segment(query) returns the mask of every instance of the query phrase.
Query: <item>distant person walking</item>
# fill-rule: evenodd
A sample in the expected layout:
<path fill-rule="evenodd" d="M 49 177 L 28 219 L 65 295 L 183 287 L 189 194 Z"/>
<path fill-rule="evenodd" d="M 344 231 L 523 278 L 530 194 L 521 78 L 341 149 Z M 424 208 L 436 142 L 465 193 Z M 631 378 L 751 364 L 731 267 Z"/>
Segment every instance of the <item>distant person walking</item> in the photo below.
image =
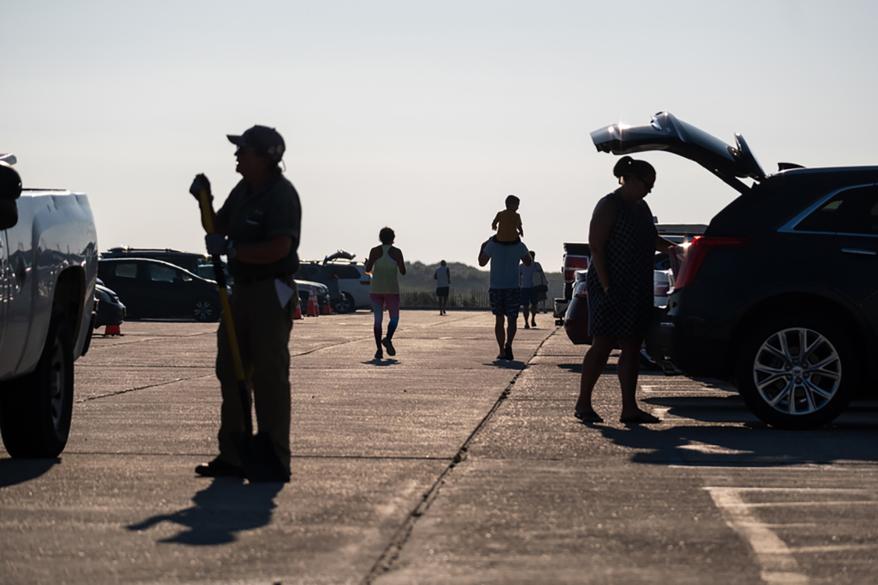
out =
<path fill-rule="evenodd" d="M 401 250 L 393 246 L 395 239 L 395 233 L 390 227 L 383 227 L 378 234 L 381 245 L 372 248 L 365 266 L 365 271 L 371 274 L 371 284 L 370 299 L 372 303 L 374 318 L 373 330 L 377 349 L 374 357 L 377 361 L 383 359 L 383 349 L 386 349 L 389 356 L 396 356 L 396 351 L 392 343 L 392 338 L 398 326 L 400 310 L 400 292 L 398 280 L 398 274 L 406 275 L 406 268 Z M 382 340 L 383 312 L 386 308 L 389 313 L 389 321 L 386 335 Z"/>
<path fill-rule="evenodd" d="M 644 199 L 652 189 L 656 178 L 655 170 L 648 162 L 623 156 L 614 167 L 613 172 L 621 187 L 599 200 L 591 219 L 589 237 L 592 256 L 587 276 L 587 287 L 589 303 L 589 329 L 593 339 L 592 345 L 584 357 L 580 385 L 580 394 L 575 407 L 575 416 L 583 422 L 603 422 L 592 406 L 593 389 L 615 345 L 622 348 L 617 370 L 622 394 L 622 408 L 620 422 L 628 424 L 647 424 L 661 422 L 658 418 L 640 409 L 636 401 L 636 390 L 639 371 L 639 352 L 653 312 L 653 271 L 655 250 L 667 252 L 675 245 L 658 236 L 651 211 Z"/>
<path fill-rule="evenodd" d="M 479 266 L 486 266 L 490 260 L 490 281 L 489 296 L 492 312 L 495 317 L 495 335 L 499 348 L 498 360 L 514 360 L 512 345 L 516 333 L 518 312 L 521 298 L 519 283 L 519 263 L 523 262 L 527 267 L 533 262 L 527 248 L 522 242 L 508 243 L 500 243 L 491 238 L 482 244 L 478 258 Z"/>
<path fill-rule="evenodd" d="M 215 215 L 215 233 L 205 236 L 209 254 L 227 256 L 229 272 L 235 280 L 230 302 L 242 360 L 255 400 L 256 419 L 260 435 L 267 435 L 275 460 L 272 480 L 287 482 L 290 477 L 290 441 L 291 403 L 289 342 L 295 305 L 295 286 L 292 277 L 299 265 L 297 250 L 300 238 L 301 206 L 296 189 L 283 175 L 280 165 L 285 148 L 283 138 L 275 129 L 257 125 L 238 135 L 227 135 L 228 140 L 235 145 L 236 170 L 242 177 Z M 219 454 L 211 462 L 196 465 L 195 472 L 200 476 L 244 476 L 245 415 L 224 323 L 218 328 L 216 372 L 221 388 L 222 400 L 218 438 Z M 210 190 L 210 184 L 204 175 L 197 175 L 190 189 L 193 195 Z"/>
<path fill-rule="evenodd" d="M 434 278 L 436 281 L 436 294 L 438 299 L 440 316 L 446 315 L 446 309 L 449 295 L 451 279 L 450 275 L 450 271 L 444 258 L 434 273 Z"/>
<path fill-rule="evenodd" d="M 543 287 L 547 287 L 547 281 L 542 267 L 539 262 L 535 261 L 535 251 L 530 251 L 529 253 L 533 261 L 529 266 L 523 265 L 519 266 L 519 275 L 521 291 L 521 296 L 520 300 L 524 321 L 524 328 L 536 327 L 535 317 L 538 310 L 538 305 Z M 531 320 L 530 324 L 528 323 L 529 315 Z"/>

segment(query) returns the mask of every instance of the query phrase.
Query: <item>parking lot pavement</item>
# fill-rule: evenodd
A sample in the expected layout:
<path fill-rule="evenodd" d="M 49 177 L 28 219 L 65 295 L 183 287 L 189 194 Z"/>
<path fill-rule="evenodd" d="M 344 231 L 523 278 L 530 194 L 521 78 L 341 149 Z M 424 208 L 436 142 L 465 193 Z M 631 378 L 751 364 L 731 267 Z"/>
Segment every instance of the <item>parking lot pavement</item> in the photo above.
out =
<path fill-rule="evenodd" d="M 875 571 L 878 458 L 878 405 L 861 402 L 829 429 L 799 433 L 768 430 L 747 413 L 739 399 L 720 382 L 643 374 L 640 393 L 642 405 L 663 418 L 662 425 L 632 430 L 618 424 L 619 394 L 612 366 L 600 380 L 595 405 L 609 423 L 586 428 L 571 417 L 583 349 L 572 346 L 559 329 L 521 330 L 516 341 L 516 364 L 496 364 L 491 316 L 483 313 L 452 313 L 403 312 L 395 359 L 374 365 L 370 315 L 363 313 L 297 321 L 293 341 L 293 481 L 286 486 L 196 479 L 192 466 L 214 454 L 219 397 L 212 371 L 216 325 L 173 323 L 125 323 L 122 338 L 95 338 L 91 352 L 77 364 L 77 397 L 71 441 L 59 462 L 11 460 L 0 450 L 0 583 L 654 583 L 872 583 Z"/>

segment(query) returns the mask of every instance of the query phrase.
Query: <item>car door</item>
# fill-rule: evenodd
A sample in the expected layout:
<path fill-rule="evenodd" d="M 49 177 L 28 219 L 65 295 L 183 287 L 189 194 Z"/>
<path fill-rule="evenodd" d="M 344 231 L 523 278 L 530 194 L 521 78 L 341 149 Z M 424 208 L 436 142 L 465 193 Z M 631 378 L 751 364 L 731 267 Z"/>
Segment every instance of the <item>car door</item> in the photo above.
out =
<path fill-rule="evenodd" d="M 145 262 L 144 266 L 146 275 L 145 286 L 150 291 L 150 310 L 152 316 L 161 317 L 177 317 L 190 314 L 188 309 L 191 303 L 187 302 L 187 294 L 186 287 L 181 276 L 182 271 L 170 264 L 158 262 Z"/>
<path fill-rule="evenodd" d="M 832 286 L 854 302 L 868 321 L 872 331 L 878 332 L 878 184 L 865 184 L 845 187 L 829 193 L 784 226 L 781 231 L 810 236 L 823 250 L 821 256 L 826 261 L 817 269 L 826 271 Z"/>
<path fill-rule="evenodd" d="M 138 278 L 138 262 L 132 261 L 106 261 L 101 263 L 99 271 L 102 279 L 107 287 L 115 291 L 126 307 L 129 316 L 135 317 L 147 316 L 144 310 L 144 300 L 145 296 Z"/>
<path fill-rule="evenodd" d="M 750 189 L 740 178 L 749 178 L 759 181 L 766 177 L 742 135 L 736 134 L 736 145 L 732 146 L 666 112 L 658 112 L 652 119 L 650 124 L 642 126 L 630 126 L 619 123 L 599 128 L 591 133 L 591 138 L 598 151 L 620 154 L 659 150 L 670 152 L 697 162 L 737 190 L 742 193 Z"/>

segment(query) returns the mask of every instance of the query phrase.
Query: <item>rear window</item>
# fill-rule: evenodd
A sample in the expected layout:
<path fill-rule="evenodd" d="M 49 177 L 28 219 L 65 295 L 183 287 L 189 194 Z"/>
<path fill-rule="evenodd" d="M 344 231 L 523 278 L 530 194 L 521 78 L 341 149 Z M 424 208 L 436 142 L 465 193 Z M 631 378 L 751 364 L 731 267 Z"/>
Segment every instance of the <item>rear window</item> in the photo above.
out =
<path fill-rule="evenodd" d="M 118 278 L 136 279 L 137 275 L 137 265 L 133 263 L 119 263 L 115 265 L 113 274 Z"/>
<path fill-rule="evenodd" d="M 842 191 L 825 203 L 799 223 L 795 229 L 802 231 L 872 235 L 878 235 L 878 187 L 871 186 L 853 188 Z"/>
<path fill-rule="evenodd" d="M 332 266 L 328 266 L 330 273 L 340 279 L 360 279 L 360 274 L 355 266 L 347 265 L 334 265 Z"/>

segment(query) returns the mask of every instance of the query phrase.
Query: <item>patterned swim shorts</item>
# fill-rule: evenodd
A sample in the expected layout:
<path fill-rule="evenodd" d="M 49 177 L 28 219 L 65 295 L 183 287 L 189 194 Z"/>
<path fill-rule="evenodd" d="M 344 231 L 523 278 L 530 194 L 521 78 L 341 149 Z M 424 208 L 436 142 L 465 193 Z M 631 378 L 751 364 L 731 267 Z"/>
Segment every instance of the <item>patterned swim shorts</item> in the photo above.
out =
<path fill-rule="evenodd" d="M 489 297 L 492 313 L 495 315 L 503 315 L 510 317 L 517 318 L 519 311 L 519 306 L 521 297 L 520 288 L 511 288 L 507 289 L 489 289 Z"/>

